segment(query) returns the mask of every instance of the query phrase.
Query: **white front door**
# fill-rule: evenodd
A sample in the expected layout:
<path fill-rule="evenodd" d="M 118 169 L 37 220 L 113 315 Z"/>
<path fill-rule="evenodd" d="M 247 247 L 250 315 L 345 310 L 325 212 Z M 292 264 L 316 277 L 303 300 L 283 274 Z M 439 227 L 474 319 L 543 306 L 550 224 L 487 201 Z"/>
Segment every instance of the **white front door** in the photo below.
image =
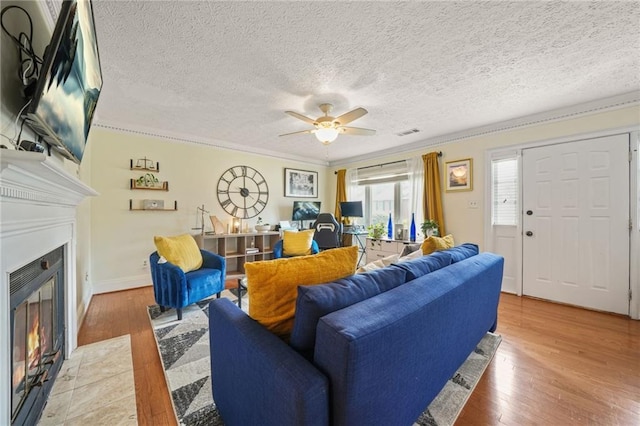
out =
<path fill-rule="evenodd" d="M 564 303 L 628 315 L 629 311 L 629 135 L 617 135 L 523 150 L 523 200 L 522 204 L 523 258 L 523 294 Z"/>

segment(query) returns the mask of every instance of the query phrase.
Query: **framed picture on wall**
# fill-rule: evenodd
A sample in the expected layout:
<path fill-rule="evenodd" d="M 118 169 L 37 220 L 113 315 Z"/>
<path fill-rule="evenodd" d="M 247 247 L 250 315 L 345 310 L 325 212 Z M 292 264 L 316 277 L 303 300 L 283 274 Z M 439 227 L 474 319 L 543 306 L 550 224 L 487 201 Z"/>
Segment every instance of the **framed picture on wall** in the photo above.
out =
<path fill-rule="evenodd" d="M 472 158 L 448 162 L 446 162 L 446 187 L 445 185 L 446 192 L 471 191 L 473 188 L 473 181 Z"/>
<path fill-rule="evenodd" d="M 289 197 L 318 198 L 318 173 L 313 171 L 309 171 L 285 168 L 284 174 L 285 190 L 285 197 Z"/>

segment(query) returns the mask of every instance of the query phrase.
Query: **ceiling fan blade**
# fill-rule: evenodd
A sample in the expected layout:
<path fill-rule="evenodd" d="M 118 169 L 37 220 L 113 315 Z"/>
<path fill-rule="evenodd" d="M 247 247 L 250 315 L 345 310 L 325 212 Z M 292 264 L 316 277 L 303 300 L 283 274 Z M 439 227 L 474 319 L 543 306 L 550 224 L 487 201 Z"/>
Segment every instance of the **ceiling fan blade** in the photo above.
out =
<path fill-rule="evenodd" d="M 297 118 L 314 126 L 315 120 L 298 113 L 293 111 L 285 111 L 285 113 L 295 118 Z"/>
<path fill-rule="evenodd" d="M 308 130 L 300 131 L 289 133 L 278 135 L 281 136 L 286 136 L 300 134 L 307 134 L 314 133 L 315 131 L 315 129 L 310 129 Z"/>
<path fill-rule="evenodd" d="M 333 120 L 337 122 L 341 125 L 345 125 L 363 116 L 369 112 L 365 109 L 360 107 L 339 116 Z"/>
<path fill-rule="evenodd" d="M 368 136 L 376 134 L 376 130 L 370 129 L 351 127 L 347 127 L 341 126 L 343 127 L 339 127 L 339 129 L 342 134 L 349 135 L 364 135 Z"/>

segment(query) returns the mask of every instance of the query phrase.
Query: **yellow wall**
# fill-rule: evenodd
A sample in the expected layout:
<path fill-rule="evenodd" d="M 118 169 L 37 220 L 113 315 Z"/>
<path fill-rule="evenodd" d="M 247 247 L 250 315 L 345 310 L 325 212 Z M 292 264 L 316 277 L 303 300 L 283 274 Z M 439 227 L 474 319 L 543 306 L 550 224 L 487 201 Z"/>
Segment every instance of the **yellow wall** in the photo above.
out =
<path fill-rule="evenodd" d="M 485 154 L 487 150 L 560 138 L 576 135 L 576 140 L 581 135 L 598 132 L 608 129 L 618 129 L 630 126 L 640 126 L 640 107 L 636 106 L 627 108 L 534 126 L 462 140 L 439 146 L 427 146 L 423 149 L 370 161 L 350 164 L 332 168 L 327 176 L 334 176 L 333 171 L 339 169 L 357 167 L 410 158 L 415 156 L 434 151 L 442 151 L 443 155 L 440 164 L 441 177 L 444 191 L 444 170 L 446 162 L 469 158 L 473 158 L 473 190 L 467 192 L 443 193 L 443 206 L 447 233 L 453 234 L 456 243 L 471 242 L 479 244 L 482 250 L 484 243 L 485 173 Z M 468 207 L 469 201 L 477 201 L 478 208 L 472 209 Z M 335 182 L 329 200 L 335 200 Z"/>
<path fill-rule="evenodd" d="M 151 284 L 149 269 L 141 265 L 154 249 L 153 235 L 171 235 L 200 232 L 190 229 L 201 223 L 197 207 L 203 205 L 213 215 L 228 223 L 230 216 L 222 210 L 216 195 L 217 182 L 225 170 L 236 165 L 245 165 L 253 167 L 265 177 L 269 187 L 269 199 L 266 207 L 259 216 L 273 226 L 281 220 L 290 220 L 294 198 L 284 197 L 284 167 L 318 172 L 319 198 L 315 199 L 323 202 L 323 211 L 329 204 L 325 202 L 326 186 L 326 167 L 300 163 L 188 143 L 171 142 L 156 138 L 133 134 L 116 132 L 94 127 L 90 134 L 91 186 L 101 194 L 91 200 L 91 238 L 93 290 L 97 293 Z M 130 160 L 144 157 L 160 163 L 160 171 L 154 174 L 160 181 L 169 181 L 169 191 L 129 190 L 130 179 L 139 177 L 142 173 L 130 170 Z M 178 212 L 155 211 L 129 211 L 129 199 L 146 199 L 163 199 L 166 207 L 178 201 Z M 247 221 L 251 230 L 257 221 L 257 217 Z M 212 228 L 207 216 L 205 223 L 208 231 Z"/>
<path fill-rule="evenodd" d="M 153 137 L 111 131 L 96 127 L 91 130 L 89 149 L 84 159 L 90 158 L 90 185 L 101 194 L 90 200 L 90 209 L 85 209 L 90 216 L 90 245 L 92 293 L 98 293 L 151 284 L 149 268 L 141 264 L 154 249 L 153 235 L 173 235 L 187 232 L 196 234 L 197 207 L 201 205 L 226 223 L 230 218 L 219 205 L 215 191 L 218 179 L 227 168 L 236 165 L 247 165 L 255 168 L 263 174 L 269 185 L 270 195 L 267 207 L 260 215 L 264 221 L 273 224 L 290 218 L 293 198 L 284 197 L 284 167 L 317 171 L 319 179 L 319 199 L 323 204 L 323 211 L 333 212 L 335 205 L 335 170 L 403 159 L 433 151 L 443 151 L 440 173 L 444 173 L 444 162 L 466 158 L 473 158 L 474 191 L 444 194 L 444 206 L 447 230 L 454 235 L 457 242 L 474 242 L 484 247 L 485 156 L 486 150 L 572 136 L 578 138 L 582 135 L 600 131 L 640 125 L 640 107 L 632 107 L 463 140 L 439 146 L 426 146 L 421 150 L 333 168 L 300 163 L 188 143 L 171 142 Z M 158 178 L 169 182 L 169 191 L 130 191 L 129 180 L 139 176 L 140 172 L 129 170 L 129 160 L 146 157 L 160 163 Z M 178 200 L 178 212 L 129 211 L 130 198 L 137 199 L 152 198 L 165 200 L 165 206 Z M 477 201 L 478 209 L 468 209 L 468 201 Z M 256 222 L 254 218 L 249 221 L 251 229 Z M 205 220 L 205 224 L 210 230 L 210 223 Z"/>

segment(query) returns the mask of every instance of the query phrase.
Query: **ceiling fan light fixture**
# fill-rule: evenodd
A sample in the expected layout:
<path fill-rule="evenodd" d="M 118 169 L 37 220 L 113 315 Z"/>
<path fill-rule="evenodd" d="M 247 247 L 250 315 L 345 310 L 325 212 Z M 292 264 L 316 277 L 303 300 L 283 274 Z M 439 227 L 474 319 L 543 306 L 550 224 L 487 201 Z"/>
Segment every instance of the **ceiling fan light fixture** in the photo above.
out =
<path fill-rule="evenodd" d="M 335 141 L 339 133 L 339 131 L 335 128 L 321 128 L 316 130 L 315 135 L 317 139 L 325 145 Z"/>

